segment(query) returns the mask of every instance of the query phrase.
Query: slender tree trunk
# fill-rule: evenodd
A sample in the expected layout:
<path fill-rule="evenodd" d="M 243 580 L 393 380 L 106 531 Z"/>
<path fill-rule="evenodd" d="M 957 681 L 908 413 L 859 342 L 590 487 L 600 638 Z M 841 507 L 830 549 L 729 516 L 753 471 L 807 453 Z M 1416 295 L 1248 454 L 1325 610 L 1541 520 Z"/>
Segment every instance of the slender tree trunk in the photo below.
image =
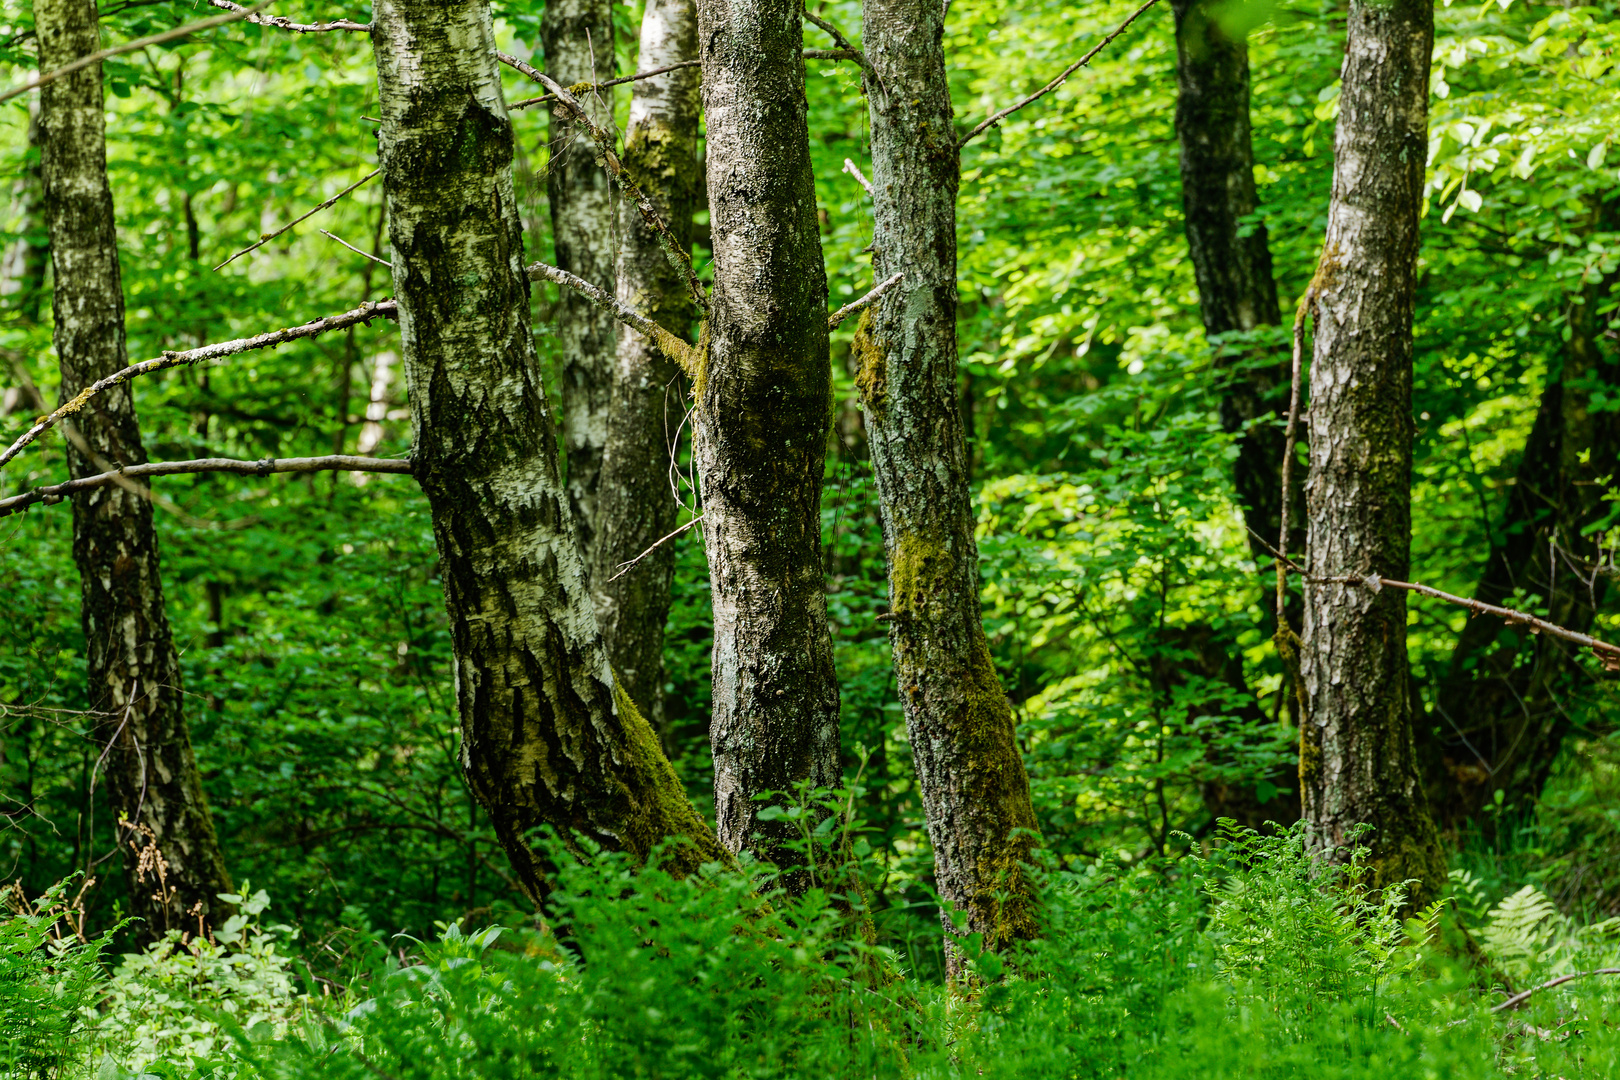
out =
<path fill-rule="evenodd" d="M 1588 632 L 1606 591 L 1605 578 L 1594 570 L 1602 559 L 1594 536 L 1585 532 L 1603 517 L 1620 453 L 1620 412 L 1593 408 L 1593 391 L 1620 392 L 1620 356 L 1609 341 L 1615 316 L 1602 310 L 1620 281 L 1619 271 L 1585 284 L 1567 306 L 1569 336 L 1559 370 L 1551 374 L 1475 596 L 1486 603 L 1514 606 L 1517 589 L 1538 598 L 1537 613 L 1570 629 Z M 1427 730 L 1422 738 L 1430 799 L 1443 828 L 1456 828 L 1479 814 L 1503 790 L 1505 803 L 1517 806 L 1538 796 L 1580 707 L 1576 697 L 1587 680 L 1572 645 L 1544 635 L 1532 636 L 1488 618 L 1470 619 L 1458 639 Z M 1620 227 L 1620 206 L 1612 201 L 1595 214 L 1594 231 L 1611 233 Z"/>
<path fill-rule="evenodd" d="M 674 563 L 674 543 L 653 546 L 675 528 L 678 504 L 670 488 L 670 440 L 683 419 L 686 404 L 675 365 L 641 334 L 620 325 L 616 368 L 598 496 L 597 535 L 591 579 L 597 612 L 608 653 L 625 689 L 657 729 L 663 731 L 662 654 Z M 690 247 L 698 174 L 696 144 L 700 99 L 700 72 L 691 68 L 635 83 L 623 160 L 626 170 L 653 201 L 681 244 Z M 690 332 L 694 312 L 682 278 L 669 264 L 659 240 L 630 199 L 621 200 L 621 245 L 617 275 L 619 298 L 683 338 Z M 697 21 L 694 0 L 650 0 L 642 20 L 639 68 L 650 70 L 697 58 Z M 650 552 L 620 577 L 620 566 Z"/>
<path fill-rule="evenodd" d="M 137 934 L 148 941 L 170 928 L 193 932 L 217 921 L 227 908 L 217 897 L 232 890 L 202 789 L 184 715 L 180 667 L 164 605 L 158 551 L 150 500 L 123 487 L 109 485 L 74 497 L 74 556 L 80 570 L 90 706 L 101 713 L 95 738 L 105 749 L 105 773 L 131 880 L 131 912 L 144 920 Z M 101 68 L 97 63 L 41 88 L 42 171 L 54 274 L 54 339 L 61 366 L 61 393 L 67 401 L 87 385 L 126 366 L 123 299 L 111 192 L 107 181 Z M 127 466 L 146 461 L 131 390 L 126 384 L 102 394 L 75 419 L 68 464 L 74 478 L 103 472 L 108 461 Z M 98 15 L 94 0 L 40 0 L 34 5 L 41 71 L 53 69 L 98 49 Z"/>
<path fill-rule="evenodd" d="M 30 157 L 12 185 L 12 218 L 15 232 L 0 258 L 0 307 L 17 312 L 29 324 L 38 323 L 48 252 L 48 243 L 43 235 L 45 231 L 41 170 L 38 158 L 41 140 L 38 102 L 30 94 L 27 134 Z"/>
<path fill-rule="evenodd" d="M 415 427 L 414 470 L 430 503 L 451 625 L 464 771 L 527 891 L 536 898 L 548 890 L 545 864 L 528 841 L 533 829 L 549 823 L 571 842 L 583 838 L 642 857 L 662 840 L 678 841 L 667 857 L 679 871 L 725 855 L 683 792 L 650 727 L 615 684 L 601 641 L 558 463 L 555 431 L 542 388 L 529 317 L 529 297 L 512 176 L 513 132 L 500 87 L 490 13 L 485 0 L 384 0 L 376 5 L 374 31 L 383 124 L 379 141 L 402 345 Z"/>
<path fill-rule="evenodd" d="M 568 495 L 582 549 L 588 559 L 594 548 L 597 517 L 597 490 L 607 432 L 618 336 L 616 320 L 572 290 L 563 290 L 556 318 L 561 357 L 562 402 Z M 588 132 L 568 120 L 555 105 L 550 118 L 550 154 L 547 177 L 556 266 L 594 284 L 611 288 L 615 269 L 614 246 L 615 221 L 608 175 L 595 161 L 596 154 Z M 610 0 L 545 0 L 541 31 L 546 73 L 565 87 L 613 78 L 615 61 Z M 612 127 L 612 100 L 611 92 L 577 95 L 598 122 Z"/>
<path fill-rule="evenodd" d="M 1428 0 L 1351 0 L 1336 140 L 1334 185 L 1321 268 L 1311 376 L 1308 571 L 1313 579 L 1376 574 L 1407 580 L 1410 562 L 1411 387 L 1418 227 L 1427 143 L 1427 101 L 1434 14 Z M 1301 737 L 1301 781 L 1304 814 L 1326 845 L 1346 845 L 1356 824 L 1367 823 L 1377 830 L 1368 838 L 1376 887 L 1416 878 L 1410 902 L 1424 904 L 1445 881 L 1445 866 L 1419 777 L 1414 749 L 1405 592 L 1340 583 L 1307 584 L 1301 673 L 1308 697 Z"/>
<path fill-rule="evenodd" d="M 764 847 L 754 845 L 758 792 L 840 783 L 838 699 L 823 583 L 819 509 L 831 405 L 826 289 L 809 147 L 803 66 L 801 8 L 795 0 L 699 0 L 698 11 L 707 140 L 707 177 L 715 272 L 707 356 L 697 377 L 696 461 L 701 487 L 714 616 L 712 744 L 719 837 L 733 851 L 747 847 L 775 860 L 786 824 L 768 825 Z"/>
<path fill-rule="evenodd" d="M 890 634 L 900 698 L 907 721 L 941 898 L 968 915 L 968 927 L 994 945 L 1035 935 L 1035 899 L 1023 866 L 1039 836 L 1012 710 L 992 661 L 981 618 L 976 523 L 969 492 L 967 452 L 957 388 L 955 213 L 959 168 L 943 48 L 943 8 L 930 0 L 864 0 L 864 48 L 877 77 L 867 79 L 871 132 L 874 209 L 874 275 L 879 281 L 903 271 L 903 281 L 862 315 L 854 345 L 873 467 L 877 481 L 890 581 Z"/>

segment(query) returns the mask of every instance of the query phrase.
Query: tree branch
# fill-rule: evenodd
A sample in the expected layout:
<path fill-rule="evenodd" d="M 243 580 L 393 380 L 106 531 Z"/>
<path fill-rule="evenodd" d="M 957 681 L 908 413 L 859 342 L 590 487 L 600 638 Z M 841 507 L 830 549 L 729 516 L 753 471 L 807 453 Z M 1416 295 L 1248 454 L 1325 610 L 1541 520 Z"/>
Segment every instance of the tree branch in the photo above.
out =
<path fill-rule="evenodd" d="M 1553 979 L 1516 995 L 1493 1007 L 1490 1012 L 1499 1012 L 1517 1007 L 1538 991 L 1552 988 L 1577 979 L 1595 975 L 1620 975 L 1620 968 L 1604 968 L 1570 974 Z"/>
<path fill-rule="evenodd" d="M 180 352 L 165 352 L 161 356 L 129 366 L 88 386 L 73 399 L 39 420 L 0 455 L 0 466 L 7 464 L 24 448 L 60 420 L 81 410 L 94 396 L 138 376 L 175 367 L 190 365 L 255 350 L 275 347 L 287 342 L 316 336 L 327 331 L 344 328 L 380 317 L 397 319 L 397 305 L 392 299 L 376 303 L 368 302 L 348 312 L 321 318 L 300 326 L 270 332 L 250 338 L 237 339 Z"/>
<path fill-rule="evenodd" d="M 594 84 L 582 84 L 576 88 L 583 92 L 596 92 L 616 86 L 634 82 L 683 69 L 701 66 L 701 60 L 690 60 Z M 827 50 L 807 49 L 802 52 L 802 58 L 820 60 L 856 60 L 856 53 L 842 49 Z M 556 95 L 549 94 L 509 103 L 508 109 L 522 109 L 559 101 Z M 523 70 L 510 63 L 504 53 L 500 54 L 500 59 L 516 70 Z"/>
<path fill-rule="evenodd" d="M 301 24 L 284 17 L 268 16 L 253 14 L 258 8 L 250 10 L 228 0 L 209 0 L 210 6 L 242 14 L 248 22 L 265 27 L 272 27 L 302 33 L 319 33 L 339 31 L 371 32 L 371 24 L 360 23 L 349 20 L 340 20 L 317 24 Z M 261 3 L 258 7 L 267 6 Z"/>
<path fill-rule="evenodd" d="M 872 304 L 903 278 L 903 273 L 897 273 L 874 287 L 870 292 L 833 312 L 828 318 L 828 331 L 835 329 L 852 314 Z"/>
<path fill-rule="evenodd" d="M 363 257 L 393 270 L 392 263 L 362 250 L 348 243 L 329 231 L 321 229 L 321 233 L 348 249 Z"/>
<path fill-rule="evenodd" d="M 589 132 L 602 157 L 602 163 L 609 173 L 634 200 L 644 220 L 661 238 L 667 258 L 686 283 L 690 296 L 698 310 L 706 315 L 708 311 L 707 297 L 692 265 L 690 255 L 675 238 L 650 200 L 635 181 L 627 174 L 614 149 L 614 137 L 599 125 L 583 108 L 570 91 L 527 63 L 507 54 L 497 52 L 499 60 L 535 80 L 548 89 L 568 116 Z"/>
<path fill-rule="evenodd" d="M 578 292 L 596 306 L 651 340 L 658 349 L 690 375 L 696 371 L 696 348 L 628 305 L 609 292 L 568 272 L 541 262 L 526 267 L 526 273 L 531 280 L 544 280 Z"/>
<path fill-rule="evenodd" d="M 1100 51 L 1121 34 L 1140 16 L 1159 0 L 1147 0 L 1091 50 L 1040 90 L 1020 100 L 1014 104 L 992 115 L 970 130 L 957 144 L 958 151 L 973 139 L 1008 116 L 1058 88 L 1077 70 L 1087 65 Z"/>
<path fill-rule="evenodd" d="M 846 54 L 857 62 L 866 74 L 870 76 L 887 97 L 887 92 L 876 72 L 865 55 L 830 21 L 806 10 L 805 18 L 830 36 L 838 47 L 837 52 Z"/>
<path fill-rule="evenodd" d="M 272 0 L 263 0 L 250 9 L 239 9 L 235 12 L 186 25 L 92 53 L 0 94 L 0 103 L 103 60 L 196 33 L 247 17 L 269 5 Z"/>
<path fill-rule="evenodd" d="M 54 504 L 71 495 L 98 487 L 129 482 L 142 477 L 216 472 L 263 476 L 275 473 L 304 473 L 322 471 L 343 471 L 393 473 L 411 473 L 411 461 L 403 459 L 380 459 L 349 455 L 332 455 L 312 458 L 265 459 L 254 461 L 219 458 L 211 458 L 172 462 L 152 462 L 124 467 L 100 474 L 37 488 L 21 494 L 0 500 L 0 517 L 19 512 L 36 503 Z"/>
<path fill-rule="evenodd" d="M 285 226 L 273 233 L 262 235 L 257 242 L 233 254 L 223 262 L 212 269 L 216 272 L 240 257 L 266 244 L 315 214 L 333 205 L 348 194 L 378 175 L 381 171 L 380 167 Z"/>
<path fill-rule="evenodd" d="M 632 559 L 618 565 L 616 573 L 610 578 L 609 582 L 616 580 L 622 576 L 666 542 L 680 535 L 702 521 L 704 515 L 698 514 L 686 523 L 656 541 L 647 549 Z"/>

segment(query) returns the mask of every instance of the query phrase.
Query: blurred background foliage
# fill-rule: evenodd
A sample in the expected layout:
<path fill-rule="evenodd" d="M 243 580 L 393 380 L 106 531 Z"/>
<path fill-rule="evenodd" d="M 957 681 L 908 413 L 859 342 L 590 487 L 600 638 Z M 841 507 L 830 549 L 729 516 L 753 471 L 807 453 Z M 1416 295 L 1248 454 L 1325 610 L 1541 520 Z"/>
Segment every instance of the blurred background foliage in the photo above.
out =
<path fill-rule="evenodd" d="M 1205 341 L 1181 224 L 1172 14 L 1163 4 L 1058 91 L 979 137 L 964 151 L 959 225 L 962 392 L 981 527 L 984 611 L 996 661 L 1016 710 L 1047 847 L 1065 865 L 1167 856 L 1212 833 L 1211 786 L 1243 790 L 1284 817 L 1295 742 L 1266 618 L 1268 566 L 1254 564 L 1230 481 L 1234 441 L 1219 425 L 1216 350 L 1254 344 Z M 356 475 L 250 478 L 205 475 L 159 481 L 165 588 L 183 658 L 193 739 L 231 871 L 267 890 L 312 954 L 370 926 L 427 936 L 435 921 L 521 919 L 528 910 L 459 775 L 448 638 L 425 503 L 408 478 Z M 1414 577 L 1456 593 L 1473 591 L 1543 388 L 1558 373 L 1571 299 L 1620 259 L 1620 236 L 1600 230 L 1595 207 L 1620 184 L 1613 0 L 1589 7 L 1501 2 L 1438 9 L 1430 172 L 1417 316 Z M 131 359 L 301 322 L 390 294 L 387 272 L 322 235 L 321 228 L 383 258 L 379 188 L 373 184 L 216 273 L 211 267 L 374 169 L 376 86 L 364 35 L 297 35 L 238 24 L 107 62 L 109 166 L 119 219 Z M 0 814 L 0 873 L 34 895 L 76 870 L 89 873 L 91 926 L 115 924 L 123 886 L 85 717 L 70 515 L 61 506 L 0 521 Z M 926 973 L 939 964 L 928 846 L 889 666 L 883 550 L 844 330 L 833 343 L 837 396 L 824 499 L 827 587 L 842 686 L 845 757 L 878 873 L 871 900 L 880 934 Z M 137 403 L 152 458 L 408 452 L 410 428 L 393 327 L 382 322 L 202 369 L 178 369 L 140 383 Z M 1457 858 L 1490 905 L 1532 880 L 1570 914 L 1620 913 L 1620 759 L 1614 686 L 1592 671 L 1565 705 L 1576 729 L 1541 800 L 1499 804 L 1458 840 Z M 1344 9 L 1335 2 L 1234 4 L 1227 16 L 1250 29 L 1256 181 L 1285 309 L 1308 283 L 1325 223 Z M 955 0 L 945 41 L 960 129 L 1042 83 L 1125 15 L 1130 4 Z M 47 275 L 25 272 L 45 244 L 27 189 L 38 162 L 26 95 L 0 107 L 8 289 L 0 319 L 7 442 L 37 411 L 28 386 L 55 400 Z M 833 307 L 870 289 L 871 208 L 843 161 L 867 168 L 867 110 L 853 65 L 808 61 L 810 128 Z M 683 535 L 667 640 L 667 745 L 699 806 L 711 804 L 707 735 L 710 628 L 702 543 Z M 517 112 L 519 190 L 530 258 L 551 256 L 543 176 L 552 152 L 541 110 Z M 1409 629 L 1416 684 L 1427 695 L 1450 656 L 1465 615 L 1418 601 Z M 127 40 L 206 15 L 190 3 L 113 3 L 103 9 L 104 39 Z M 536 55 L 540 0 L 497 0 L 500 47 Z M 29 9 L 5 0 L 0 55 L 10 85 L 32 66 Z M 50 440 L 6 470 L 7 493 L 63 475 L 63 445 Z M 633 71 L 639 7 L 619 6 L 614 71 Z M 534 325 L 549 376 L 557 361 L 547 286 L 534 291 Z M 1599 636 L 1620 636 L 1620 607 L 1593 587 Z M 859 5 L 841 0 L 822 11 L 848 33 L 859 31 Z M 277 6 L 291 18 L 369 17 L 367 11 Z M 1233 659 L 1223 671 L 1196 662 L 1212 639 Z M 706 217 L 699 215 L 698 266 L 707 271 Z M 507 70 L 509 101 L 535 91 Z M 1285 331 L 1262 331 L 1259 344 L 1285 349 Z M 622 126 L 630 95 L 614 90 Z M 807 26 L 807 47 L 832 44 Z"/>

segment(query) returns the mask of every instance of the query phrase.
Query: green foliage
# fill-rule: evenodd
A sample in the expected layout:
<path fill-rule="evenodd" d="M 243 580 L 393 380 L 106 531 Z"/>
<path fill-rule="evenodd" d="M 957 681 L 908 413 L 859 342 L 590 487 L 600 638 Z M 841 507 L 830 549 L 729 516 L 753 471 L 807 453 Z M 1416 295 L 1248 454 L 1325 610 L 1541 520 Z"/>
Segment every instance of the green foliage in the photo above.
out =
<path fill-rule="evenodd" d="M 61 882 L 30 902 L 16 886 L 6 886 L 0 897 L 7 910 L 0 912 L 0 1077 L 56 1077 L 68 1075 L 84 1053 L 84 1011 L 97 991 L 100 955 L 110 942 L 112 929 L 89 941 L 82 936 L 83 912 L 79 904 L 83 891 L 69 895 L 70 882 Z"/>

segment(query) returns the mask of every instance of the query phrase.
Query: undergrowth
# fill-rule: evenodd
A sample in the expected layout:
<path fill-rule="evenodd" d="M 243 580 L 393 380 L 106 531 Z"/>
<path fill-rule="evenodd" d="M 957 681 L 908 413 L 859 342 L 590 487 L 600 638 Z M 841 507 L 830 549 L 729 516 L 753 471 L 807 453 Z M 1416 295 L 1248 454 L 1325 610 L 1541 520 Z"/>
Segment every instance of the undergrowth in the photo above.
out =
<path fill-rule="evenodd" d="M 48 907 L 17 912 L 0 927 L 0 1010 L 11 1038 L 4 1076 L 264 1080 L 493 1077 L 833 1077 L 1320 1078 L 1354 1080 L 1523 1077 L 1604 1078 L 1620 1075 L 1620 977 L 1593 974 L 1550 987 L 1507 1009 L 1510 996 L 1564 975 L 1620 966 L 1620 920 L 1584 923 L 1565 915 L 1533 885 L 1492 901 L 1476 877 L 1459 870 L 1449 898 L 1403 921 L 1401 895 L 1369 893 L 1360 854 L 1332 869 L 1313 858 L 1299 829 L 1268 837 L 1230 827 L 1203 854 L 1146 865 L 1038 870 L 1046 936 L 1011 955 L 980 954 L 955 990 L 912 977 L 904 956 L 868 943 L 858 896 L 818 887 L 791 898 L 760 867 L 712 868 L 690 881 L 607 854 L 564 866 L 543 926 L 469 929 L 448 924 L 431 943 L 360 935 L 347 981 L 294 977 L 274 928 L 260 928 L 263 894 L 241 901 L 244 914 L 216 943 L 171 938 L 101 974 L 97 944 L 57 935 Z"/>

